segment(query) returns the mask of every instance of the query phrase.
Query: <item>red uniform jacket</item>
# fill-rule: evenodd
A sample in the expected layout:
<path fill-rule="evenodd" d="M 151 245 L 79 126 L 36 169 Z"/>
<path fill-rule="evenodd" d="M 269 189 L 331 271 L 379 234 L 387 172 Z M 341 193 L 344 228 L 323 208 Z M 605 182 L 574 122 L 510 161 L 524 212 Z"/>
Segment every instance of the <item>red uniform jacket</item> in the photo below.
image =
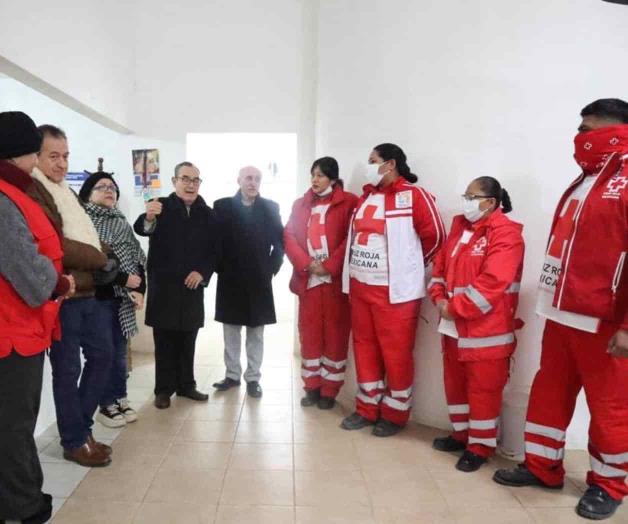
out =
<path fill-rule="evenodd" d="M 625 262 L 628 247 L 628 154 L 612 153 L 585 199 L 580 212 L 575 218 L 575 229 L 564 255 L 561 274 L 557 283 L 553 306 L 557 309 L 595 317 L 621 324 L 622 328 L 628 329 L 628 277 Z M 566 191 L 558 204 L 552 226 L 553 231 L 565 202 L 574 189 L 584 179 L 582 174 Z"/>
<path fill-rule="evenodd" d="M 42 352 L 51 345 L 51 339 L 60 339 L 60 330 L 58 316 L 60 302 L 50 300 L 35 308 L 30 307 L 18 294 L 6 279 L 0 275 L 0 358 L 7 357 L 13 349 L 22 356 L 31 356 Z M 23 215 L 37 245 L 39 253 L 50 258 L 59 275 L 62 270 L 62 260 L 63 254 L 59 237 L 48 218 L 38 204 L 16 187 L 0 179 L 0 190 L 16 205 Z M 7 245 L 1 249 L 11 249 Z"/>
<path fill-rule="evenodd" d="M 508 357 L 514 350 L 516 345 L 514 331 L 523 324 L 515 318 L 523 266 L 524 244 L 521 225 L 510 220 L 498 209 L 486 218 L 472 224 L 462 216 L 454 217 L 450 234 L 444 247 L 438 253 L 434 261 L 433 276 L 428 289 L 431 298 L 435 303 L 442 299 L 448 300 L 448 308 L 454 318 L 459 337 L 458 344 L 461 360 L 487 360 Z M 473 232 L 466 244 L 459 243 L 465 229 Z"/>
<path fill-rule="evenodd" d="M 310 188 L 303 197 L 295 201 L 289 220 L 284 231 L 284 243 L 285 251 L 294 268 L 290 284 L 290 290 L 297 295 L 301 295 L 306 291 L 309 274 L 306 270 L 312 260 L 308 252 L 307 243 L 307 226 L 316 196 Z M 331 274 L 332 280 L 340 285 L 349 224 L 357 199 L 352 193 L 346 192 L 337 184 L 331 195 L 331 204 L 325 216 L 325 231 L 329 252 L 329 258 L 323 262 L 323 266 Z"/>

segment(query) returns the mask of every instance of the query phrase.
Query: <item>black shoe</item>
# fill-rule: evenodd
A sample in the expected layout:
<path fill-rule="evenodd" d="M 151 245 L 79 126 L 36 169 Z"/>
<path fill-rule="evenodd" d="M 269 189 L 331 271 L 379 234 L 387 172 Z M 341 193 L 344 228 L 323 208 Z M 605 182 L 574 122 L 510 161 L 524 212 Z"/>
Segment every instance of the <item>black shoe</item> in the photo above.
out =
<path fill-rule="evenodd" d="M 511 470 L 501 469 L 496 471 L 493 477 L 494 481 L 500 484 L 512 487 L 537 486 L 553 489 L 563 489 L 563 484 L 551 486 L 544 483 L 527 469 L 526 464 L 519 464 L 516 468 Z"/>
<path fill-rule="evenodd" d="M 320 398 L 320 389 L 316 389 L 314 390 L 306 390 L 305 395 L 301 400 L 300 403 L 302 407 L 309 407 L 313 406 L 317 404 Z"/>
<path fill-rule="evenodd" d="M 403 429 L 404 426 L 400 426 L 385 419 L 379 419 L 373 429 L 372 434 L 378 437 L 387 437 L 392 436 L 396 434 Z"/>
<path fill-rule="evenodd" d="M 319 409 L 323 410 L 327 410 L 332 409 L 335 405 L 336 402 L 334 398 L 321 396 L 318 401 L 317 405 Z"/>
<path fill-rule="evenodd" d="M 486 458 L 466 450 L 460 458 L 457 463 L 455 467 L 460 471 L 467 472 L 473 472 L 478 470 L 481 466 L 487 462 Z"/>
<path fill-rule="evenodd" d="M 225 391 L 233 387 L 235 387 L 240 386 L 241 382 L 239 380 L 235 380 L 228 377 L 221 381 L 214 383 L 213 386 L 215 388 L 219 391 Z"/>
<path fill-rule="evenodd" d="M 583 517 L 594 520 L 603 520 L 613 515 L 622 501 L 614 499 L 602 488 L 592 484 L 581 498 L 576 508 L 576 512 Z"/>
<path fill-rule="evenodd" d="M 358 430 L 371 425 L 374 425 L 374 422 L 369 420 L 355 412 L 343 420 L 340 426 L 342 429 L 349 430 Z"/>
<path fill-rule="evenodd" d="M 435 450 L 446 452 L 451 452 L 462 451 L 466 449 L 466 445 L 465 443 L 454 438 L 451 435 L 446 437 L 442 437 L 434 439 L 432 446 Z"/>
<path fill-rule="evenodd" d="M 254 398 L 258 398 L 262 397 L 262 389 L 258 381 L 252 381 L 247 383 L 247 393 L 250 397 Z"/>
<path fill-rule="evenodd" d="M 209 395 L 201 392 L 199 392 L 196 388 L 184 391 L 177 392 L 177 396 L 187 398 L 196 401 L 208 401 Z"/>
<path fill-rule="evenodd" d="M 159 409 L 166 409 L 170 407 L 170 395 L 166 394 L 157 394 L 154 401 L 154 406 Z"/>

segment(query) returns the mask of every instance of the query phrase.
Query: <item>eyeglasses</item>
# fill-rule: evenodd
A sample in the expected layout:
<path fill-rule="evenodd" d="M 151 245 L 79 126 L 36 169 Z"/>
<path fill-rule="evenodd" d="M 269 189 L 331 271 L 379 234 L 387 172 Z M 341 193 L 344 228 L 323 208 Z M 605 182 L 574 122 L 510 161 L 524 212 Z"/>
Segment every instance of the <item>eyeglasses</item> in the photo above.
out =
<path fill-rule="evenodd" d="M 187 176 L 178 176 L 176 178 L 186 185 L 190 185 L 191 184 L 197 186 L 201 184 L 202 183 L 202 179 L 197 177 L 198 178 L 191 178 Z"/>
<path fill-rule="evenodd" d="M 93 186 L 93 191 L 104 192 L 116 192 L 116 187 L 112 185 L 99 185 L 94 187 Z"/>
<path fill-rule="evenodd" d="M 460 196 L 465 200 L 470 201 L 480 199 L 494 198 L 496 197 L 485 195 L 464 194 Z"/>

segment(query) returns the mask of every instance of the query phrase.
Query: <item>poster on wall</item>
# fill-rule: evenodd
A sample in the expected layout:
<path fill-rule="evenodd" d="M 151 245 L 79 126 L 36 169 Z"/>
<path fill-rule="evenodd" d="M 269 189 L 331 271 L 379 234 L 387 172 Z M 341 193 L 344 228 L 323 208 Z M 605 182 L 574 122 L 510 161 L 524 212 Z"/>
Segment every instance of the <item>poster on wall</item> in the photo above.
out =
<path fill-rule="evenodd" d="M 71 189 L 77 194 L 78 194 L 84 182 L 90 175 L 90 173 L 84 172 L 68 172 L 65 178 L 66 182 Z"/>
<path fill-rule="evenodd" d="M 161 192 L 160 172 L 159 161 L 159 153 L 158 149 L 141 149 L 139 150 L 132 150 L 132 158 L 134 178 L 135 196 L 141 196 L 147 201 L 160 196 Z"/>

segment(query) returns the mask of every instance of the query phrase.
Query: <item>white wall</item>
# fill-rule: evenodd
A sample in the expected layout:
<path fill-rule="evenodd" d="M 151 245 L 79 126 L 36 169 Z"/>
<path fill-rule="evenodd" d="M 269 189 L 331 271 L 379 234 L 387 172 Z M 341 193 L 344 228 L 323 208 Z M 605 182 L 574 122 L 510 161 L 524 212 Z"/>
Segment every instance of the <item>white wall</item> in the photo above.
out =
<path fill-rule="evenodd" d="M 582 0 L 511 2 L 419 2 L 411 0 L 321 0 L 318 43 L 319 57 L 317 128 L 317 155 L 336 155 L 351 189 L 358 192 L 362 181 L 350 176 L 358 162 L 365 162 L 373 145 L 387 141 L 401 145 L 408 155 L 410 165 L 420 177 L 420 183 L 437 196 L 438 204 L 448 225 L 458 208 L 459 197 L 470 180 L 481 175 L 496 176 L 511 193 L 515 210 L 512 217 L 524 223 L 527 249 L 520 314 L 528 324 L 520 335 L 510 388 L 525 392 L 538 366 L 542 323 L 533 312 L 536 283 L 552 212 L 561 192 L 578 171 L 572 157 L 572 139 L 578 125 L 580 107 L 599 97 L 625 97 L 628 71 L 622 64 L 626 63 L 628 9 L 621 6 Z M 421 422 L 445 428 L 449 427 L 441 377 L 442 369 L 434 308 L 426 303 L 422 312 L 430 324 L 420 323 L 416 355 L 416 389 L 414 417 Z M 586 406 L 581 402 L 567 445 L 586 445 Z"/>
<path fill-rule="evenodd" d="M 140 133 L 177 139 L 187 132 L 295 132 L 298 124 L 302 66 L 301 9 L 306 0 L 234 0 L 227 2 L 160 2 L 157 10 L 153 1 L 138 0 L 139 19 L 135 28 L 137 37 L 136 92 L 133 110 L 133 129 Z"/>
<path fill-rule="evenodd" d="M 162 141 L 131 135 L 123 135 L 110 130 L 80 115 L 58 103 L 10 78 L 0 78 L 0 111 L 21 110 L 29 114 L 38 125 L 46 123 L 57 125 L 66 131 L 70 147 L 70 171 L 97 170 L 97 157 L 103 157 L 105 170 L 112 171 L 121 191 L 120 208 L 131 222 L 142 212 L 144 207 L 142 199 L 133 195 L 131 149 L 156 148 L 160 149 L 160 155 L 163 189 L 163 194 L 168 194 L 172 189 L 170 178 L 174 165 L 184 159 L 185 145 L 181 143 Z M 36 431 L 37 435 L 56 420 L 51 387 L 51 372 L 47 358 L 42 396 L 42 404 Z"/>
<path fill-rule="evenodd" d="M 0 0 L 0 56 L 52 87 L 75 100 L 78 106 L 82 104 L 122 126 L 129 127 L 129 112 L 134 85 L 135 46 L 135 3 L 123 0 L 66 0 L 59 2 L 32 0 L 26 3 L 9 0 Z"/>

